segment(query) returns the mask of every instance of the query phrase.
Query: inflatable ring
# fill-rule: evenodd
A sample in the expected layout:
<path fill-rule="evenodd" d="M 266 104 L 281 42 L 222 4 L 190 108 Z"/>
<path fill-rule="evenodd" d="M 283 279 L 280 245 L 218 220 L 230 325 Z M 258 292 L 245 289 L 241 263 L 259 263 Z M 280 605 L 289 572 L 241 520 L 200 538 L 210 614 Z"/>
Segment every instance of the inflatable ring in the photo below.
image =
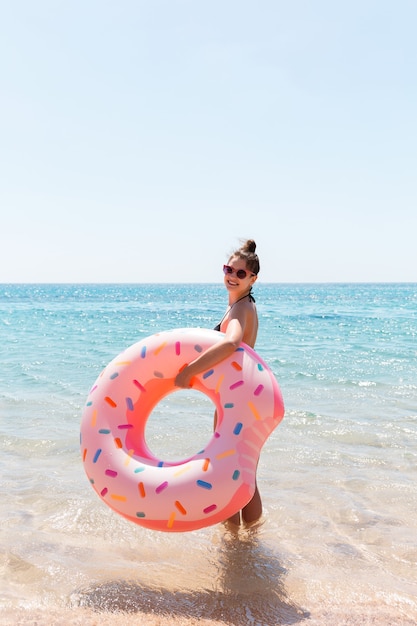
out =
<path fill-rule="evenodd" d="M 200 353 L 219 341 L 219 333 L 211 330 L 195 329 L 180 329 L 158 333 L 131 346 L 108 364 L 90 391 L 82 417 L 81 430 L 81 450 L 85 471 L 95 491 L 108 506 L 127 519 L 147 528 L 162 531 L 191 531 L 223 521 L 245 506 L 254 494 L 257 466 L 261 449 L 267 438 L 283 418 L 284 406 L 278 384 L 271 371 L 253 349 L 242 343 L 232 356 L 194 378 L 192 387 L 209 396 L 218 411 L 217 427 L 206 447 L 191 457 L 177 462 L 165 461 L 154 456 L 146 444 L 145 426 L 152 409 L 167 395 L 179 389 L 173 382 L 178 371 Z"/>

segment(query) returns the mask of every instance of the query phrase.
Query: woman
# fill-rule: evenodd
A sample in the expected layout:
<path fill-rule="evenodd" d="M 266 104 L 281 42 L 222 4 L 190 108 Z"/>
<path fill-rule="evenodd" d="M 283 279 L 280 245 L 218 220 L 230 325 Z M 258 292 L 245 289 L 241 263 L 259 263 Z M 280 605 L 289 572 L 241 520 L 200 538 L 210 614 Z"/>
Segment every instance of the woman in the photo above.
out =
<path fill-rule="evenodd" d="M 219 362 L 233 354 L 243 341 L 254 349 L 258 328 L 258 317 L 254 299 L 251 293 L 253 285 L 256 281 L 260 268 L 259 260 L 256 251 L 256 242 L 248 239 L 241 247 L 232 254 L 223 269 L 224 273 L 224 283 L 228 292 L 228 307 L 220 323 L 215 329 L 225 334 L 216 344 L 212 346 L 185 367 L 176 377 L 175 384 L 180 387 L 187 388 L 191 386 L 193 376 L 210 369 Z M 262 513 L 262 504 L 259 492 L 256 486 L 254 495 L 251 500 L 244 508 L 229 519 L 232 524 L 241 525 L 241 520 L 246 524 L 252 524 L 260 518 Z M 215 425 L 217 416 L 215 414 Z"/>

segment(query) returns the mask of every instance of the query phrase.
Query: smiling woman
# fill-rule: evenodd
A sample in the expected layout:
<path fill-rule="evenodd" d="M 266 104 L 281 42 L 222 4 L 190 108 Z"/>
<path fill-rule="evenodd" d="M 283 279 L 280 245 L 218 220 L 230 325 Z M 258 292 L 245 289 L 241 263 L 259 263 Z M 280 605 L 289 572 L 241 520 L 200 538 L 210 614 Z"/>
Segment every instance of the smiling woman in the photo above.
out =
<path fill-rule="evenodd" d="M 187 388 L 192 386 L 194 377 L 208 370 L 233 354 L 242 342 L 254 348 L 258 330 L 258 317 L 254 298 L 252 294 L 252 288 L 257 279 L 260 268 L 259 258 L 256 252 L 256 244 L 254 240 L 246 240 L 241 247 L 233 252 L 229 258 L 228 264 L 223 266 L 225 286 L 228 292 L 228 306 L 222 319 L 215 329 L 224 333 L 216 343 L 203 352 L 183 369 L 176 377 L 175 384 L 180 387 Z M 245 507 L 230 518 L 229 522 L 236 525 L 255 523 L 262 516 L 262 501 L 256 484 L 253 497 Z M 214 424 L 217 425 L 217 413 L 215 413 Z"/>

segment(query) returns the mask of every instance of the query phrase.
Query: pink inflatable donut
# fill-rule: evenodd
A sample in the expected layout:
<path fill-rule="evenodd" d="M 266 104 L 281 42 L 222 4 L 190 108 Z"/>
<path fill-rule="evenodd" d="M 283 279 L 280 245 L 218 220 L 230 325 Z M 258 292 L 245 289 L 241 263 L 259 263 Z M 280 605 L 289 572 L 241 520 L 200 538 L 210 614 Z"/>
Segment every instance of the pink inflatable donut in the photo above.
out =
<path fill-rule="evenodd" d="M 257 465 L 261 449 L 266 439 L 283 418 L 284 412 L 283 400 L 276 380 L 271 371 L 253 349 L 243 343 L 233 355 L 195 378 L 192 386 L 212 399 L 218 414 L 217 427 L 205 449 L 179 462 L 169 462 L 155 457 L 146 445 L 145 428 L 149 415 L 162 398 L 178 389 L 174 384 L 174 379 L 180 368 L 219 340 L 219 332 L 202 329 L 180 329 L 159 333 L 142 340 L 128 348 L 108 364 L 90 391 L 82 417 L 81 430 L 81 450 L 85 471 L 95 491 L 108 506 L 127 519 L 150 529 L 175 532 L 195 530 L 223 521 L 245 506 L 254 494 Z M 198 429 L 198 417 L 194 425 Z"/>

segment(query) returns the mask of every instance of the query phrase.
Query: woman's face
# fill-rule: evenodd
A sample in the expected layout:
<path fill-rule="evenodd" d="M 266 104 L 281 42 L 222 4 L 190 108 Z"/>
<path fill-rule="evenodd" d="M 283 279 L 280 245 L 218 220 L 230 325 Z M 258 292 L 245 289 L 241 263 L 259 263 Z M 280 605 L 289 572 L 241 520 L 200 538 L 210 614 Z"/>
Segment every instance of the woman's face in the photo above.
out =
<path fill-rule="evenodd" d="M 243 292 L 251 287 L 256 280 L 256 275 L 253 275 L 251 271 L 247 269 L 246 262 L 242 259 L 238 257 L 231 257 L 226 267 L 230 267 L 233 271 L 231 273 L 227 272 L 224 277 L 224 284 L 229 291 Z M 244 270 L 246 273 L 246 277 L 240 279 L 237 275 L 238 270 Z"/>

